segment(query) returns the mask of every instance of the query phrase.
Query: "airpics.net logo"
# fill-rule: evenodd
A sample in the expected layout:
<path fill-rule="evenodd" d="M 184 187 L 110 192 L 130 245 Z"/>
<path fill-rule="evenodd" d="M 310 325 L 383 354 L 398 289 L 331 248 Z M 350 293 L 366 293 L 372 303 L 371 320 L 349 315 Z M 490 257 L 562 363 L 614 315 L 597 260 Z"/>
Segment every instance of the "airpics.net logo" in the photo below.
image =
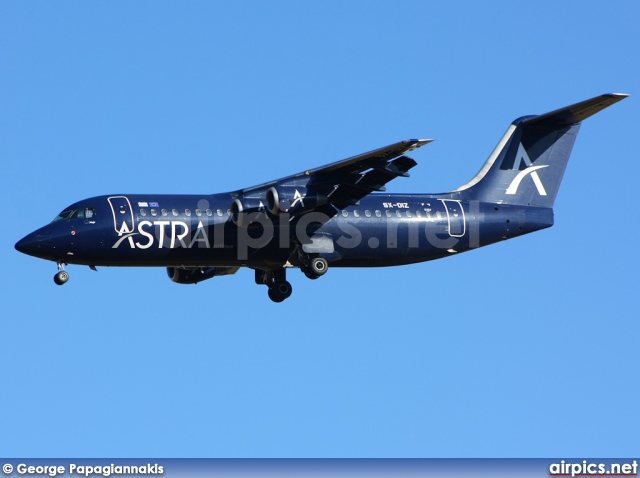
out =
<path fill-rule="evenodd" d="M 552 463 L 549 467 L 549 476 L 565 476 L 569 477 L 590 476 L 638 476 L 638 466 L 637 459 L 627 463 L 615 462 L 605 463 L 599 462 L 590 462 L 586 460 L 579 462 L 573 462 L 562 460 L 558 463 Z"/>

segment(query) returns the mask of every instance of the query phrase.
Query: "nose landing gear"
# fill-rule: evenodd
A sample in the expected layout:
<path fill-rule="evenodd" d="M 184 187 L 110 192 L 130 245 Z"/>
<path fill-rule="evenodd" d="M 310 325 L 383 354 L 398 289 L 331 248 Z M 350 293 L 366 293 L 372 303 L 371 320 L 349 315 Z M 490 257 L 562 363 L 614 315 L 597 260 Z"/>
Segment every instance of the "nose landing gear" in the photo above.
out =
<path fill-rule="evenodd" d="M 54 282 L 58 285 L 64 285 L 69 279 L 69 275 L 64 268 L 65 264 L 63 263 L 58 263 L 58 273 L 54 275 Z"/>

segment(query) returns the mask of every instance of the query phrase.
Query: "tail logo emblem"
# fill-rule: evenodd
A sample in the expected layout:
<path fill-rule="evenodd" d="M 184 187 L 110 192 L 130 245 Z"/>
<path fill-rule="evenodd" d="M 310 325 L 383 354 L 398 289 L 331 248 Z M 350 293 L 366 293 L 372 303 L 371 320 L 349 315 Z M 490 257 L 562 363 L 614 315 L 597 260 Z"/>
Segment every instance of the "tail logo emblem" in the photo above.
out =
<path fill-rule="evenodd" d="M 535 185 L 538 192 L 541 196 L 546 196 L 547 193 L 541 180 L 537 172 L 537 170 L 548 167 L 549 165 L 544 165 L 534 166 L 522 144 L 520 143 L 514 162 L 513 169 L 519 169 L 521 163 L 525 163 L 526 169 L 520 171 L 512 181 L 506 191 L 506 194 L 515 195 L 521 183 L 525 176 L 530 175 Z"/>

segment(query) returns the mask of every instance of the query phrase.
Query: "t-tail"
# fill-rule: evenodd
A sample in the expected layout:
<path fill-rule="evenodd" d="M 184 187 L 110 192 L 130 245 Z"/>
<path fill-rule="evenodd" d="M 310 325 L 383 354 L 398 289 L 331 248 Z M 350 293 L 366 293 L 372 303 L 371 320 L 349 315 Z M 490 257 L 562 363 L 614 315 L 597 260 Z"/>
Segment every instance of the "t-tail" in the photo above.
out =
<path fill-rule="evenodd" d="M 455 190 L 468 199 L 496 203 L 552 207 L 554 203 L 566 166 L 582 121 L 605 108 L 627 97 L 627 94 L 612 93 L 600 96 L 541 115 L 521 117 L 512 123 L 478 174 L 468 183 Z"/>

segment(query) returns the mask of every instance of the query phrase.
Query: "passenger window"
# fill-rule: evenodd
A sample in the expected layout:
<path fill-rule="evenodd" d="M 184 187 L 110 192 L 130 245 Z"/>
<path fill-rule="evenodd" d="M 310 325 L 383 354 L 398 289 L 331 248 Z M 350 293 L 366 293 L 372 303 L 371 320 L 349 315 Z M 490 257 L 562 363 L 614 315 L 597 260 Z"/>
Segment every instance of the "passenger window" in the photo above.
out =
<path fill-rule="evenodd" d="M 199 209 L 197 209 L 195 210 L 196 216 L 200 216 L 202 215 L 202 211 Z"/>
<path fill-rule="evenodd" d="M 153 208 L 151 209 L 150 210 L 152 216 L 157 216 L 158 212 L 157 213 L 157 209 Z"/>
<path fill-rule="evenodd" d="M 400 218 L 402 217 L 402 213 L 401 210 L 396 210 L 396 216 Z"/>
<path fill-rule="evenodd" d="M 161 212 L 162 216 L 166 216 L 168 215 L 168 211 L 166 209 L 162 209 Z"/>
<path fill-rule="evenodd" d="M 206 215 L 208 216 L 212 216 L 213 213 L 211 209 L 206 209 Z"/>
<path fill-rule="evenodd" d="M 146 209 L 140 209 L 140 215 L 144 217 L 145 215 L 146 217 L 147 212 L 146 214 Z"/>
<path fill-rule="evenodd" d="M 176 209 L 172 209 L 172 214 L 173 216 L 177 216 L 179 215 L 179 211 Z"/>
<path fill-rule="evenodd" d="M 408 210 L 406 210 L 406 216 L 407 218 L 411 218 L 412 216 L 411 212 Z"/>
<path fill-rule="evenodd" d="M 442 219 L 442 215 L 440 211 L 437 211 L 436 213 L 436 217 L 438 220 Z"/>
<path fill-rule="evenodd" d="M 191 216 L 191 212 L 190 209 L 185 209 L 185 215 L 187 216 Z"/>
<path fill-rule="evenodd" d="M 223 213 L 222 210 L 218 209 L 217 208 L 216 214 L 217 212 L 217 216 L 222 217 Z"/>
<path fill-rule="evenodd" d="M 375 213 L 376 217 L 381 217 L 382 215 L 380 210 L 376 210 Z"/>
<path fill-rule="evenodd" d="M 365 210 L 365 216 L 367 217 L 371 217 L 371 211 L 369 210 Z"/>
<path fill-rule="evenodd" d="M 422 217 L 422 212 L 419 210 L 416 211 L 416 216 L 420 218 Z"/>
<path fill-rule="evenodd" d="M 342 213 L 343 217 L 348 217 L 348 211 L 346 210 L 342 210 Z"/>
<path fill-rule="evenodd" d="M 358 210 L 354 210 L 354 216 L 356 217 L 360 217 L 360 214 Z"/>
<path fill-rule="evenodd" d="M 386 210 L 385 212 L 387 217 L 390 218 L 392 217 L 392 212 L 390 210 Z"/>

